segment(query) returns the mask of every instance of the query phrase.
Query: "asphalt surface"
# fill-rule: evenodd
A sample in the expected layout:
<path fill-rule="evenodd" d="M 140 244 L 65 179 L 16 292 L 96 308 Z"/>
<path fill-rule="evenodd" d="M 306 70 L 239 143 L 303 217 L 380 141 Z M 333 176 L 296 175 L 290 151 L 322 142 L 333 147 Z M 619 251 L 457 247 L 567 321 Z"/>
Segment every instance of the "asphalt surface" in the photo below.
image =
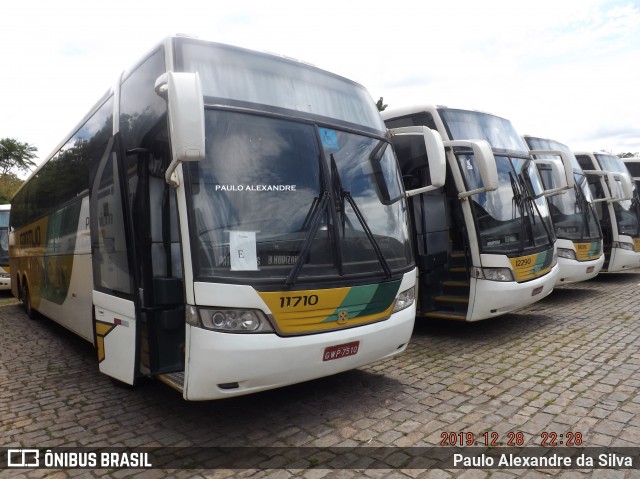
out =
<path fill-rule="evenodd" d="M 640 469 L 608 468 L 434 468 L 429 456 L 452 450 L 440 444 L 460 441 L 457 432 L 481 442 L 485 437 L 497 439 L 501 445 L 512 439 L 525 446 L 540 446 L 557 436 L 557 442 L 579 440 L 581 447 L 637 447 L 640 439 L 640 273 L 604 274 L 588 282 L 557 288 L 548 298 L 516 313 L 472 324 L 425 321 L 417 323 L 409 348 L 397 357 L 350 372 L 260 394 L 218 401 L 185 402 L 180 394 L 158 381 L 147 380 L 135 388 L 122 388 L 98 371 L 94 347 L 46 319 L 29 320 L 18 305 L 0 306 L 0 446 L 7 448 L 59 448 L 68 447 L 183 448 L 201 453 L 201 448 L 230 447 L 260 453 L 281 447 L 274 459 L 240 462 L 241 468 L 99 468 L 1 469 L 0 477 L 51 478 L 84 477 L 117 478 L 204 477 L 289 478 L 426 477 L 441 478 L 582 477 L 640 478 Z M 397 453 L 400 459 L 388 456 L 382 466 L 360 457 L 347 456 L 325 468 L 321 459 L 356 447 L 372 452 Z M 304 460 L 291 454 L 312 451 L 321 460 Z"/>

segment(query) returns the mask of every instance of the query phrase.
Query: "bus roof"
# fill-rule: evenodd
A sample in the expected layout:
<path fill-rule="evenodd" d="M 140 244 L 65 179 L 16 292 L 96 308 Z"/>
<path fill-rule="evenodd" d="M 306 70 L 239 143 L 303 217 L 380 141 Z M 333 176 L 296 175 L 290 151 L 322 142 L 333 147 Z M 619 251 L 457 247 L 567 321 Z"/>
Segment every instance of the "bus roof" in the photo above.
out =
<path fill-rule="evenodd" d="M 38 166 L 26 179 L 16 192 L 20 191 L 29 180 L 39 172 L 42 168 L 73 136 L 78 130 L 113 93 L 117 90 L 119 84 L 125 80 L 130 74 L 154 52 L 163 45 L 168 50 L 176 39 L 205 43 L 220 46 L 220 47 L 278 58 L 284 61 L 300 64 L 323 73 L 327 73 L 335 77 L 360 86 L 364 88 L 360 83 L 354 81 L 326 70 L 320 68 L 310 63 L 283 55 L 270 52 L 259 51 L 246 48 L 199 38 L 193 35 L 176 33 L 169 35 L 158 42 L 135 62 L 129 67 L 121 72 L 116 81 L 114 86 L 110 87 L 85 115 L 55 147 Z M 167 58 L 168 62 L 167 69 L 173 70 L 173 57 Z"/>
<path fill-rule="evenodd" d="M 420 104 L 390 109 L 381 112 L 381 115 L 384 120 L 397 117 L 410 115 L 422 112 L 434 112 L 445 109 L 465 111 L 479 113 L 505 119 L 504 118 L 489 112 L 478 110 L 465 108 L 451 107 L 444 105 L 430 104 L 426 103 L 424 104 Z"/>

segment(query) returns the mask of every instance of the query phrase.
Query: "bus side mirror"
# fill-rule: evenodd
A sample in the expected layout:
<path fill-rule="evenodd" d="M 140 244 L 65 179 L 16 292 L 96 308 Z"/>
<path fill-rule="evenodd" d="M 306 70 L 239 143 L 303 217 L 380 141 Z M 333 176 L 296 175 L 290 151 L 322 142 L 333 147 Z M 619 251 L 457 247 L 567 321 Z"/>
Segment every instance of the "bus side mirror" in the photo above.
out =
<path fill-rule="evenodd" d="M 630 180 L 626 175 L 622 174 L 607 172 L 607 179 L 611 195 L 611 201 L 622 201 L 631 200 L 633 197 L 633 187 Z"/>
<path fill-rule="evenodd" d="M 633 192 L 634 186 L 632 180 L 628 177 L 626 175 L 622 174 L 623 175 L 620 175 L 622 186 L 623 191 L 625 196 L 625 199 L 632 200 L 633 198 L 634 190 Z"/>
<path fill-rule="evenodd" d="M 606 198 L 597 198 L 592 200 L 593 203 L 605 201 L 610 202 L 616 202 L 628 200 L 632 200 L 633 196 L 633 186 L 628 175 L 599 170 L 582 170 L 588 176 L 596 176 L 600 178 L 600 183 L 602 188 L 605 193 Z"/>
<path fill-rule="evenodd" d="M 488 191 L 495 191 L 498 187 L 498 175 L 496 162 L 490 144 L 485 140 L 451 140 L 444 142 L 444 146 L 453 148 L 458 147 L 466 148 L 472 150 L 479 172 L 483 187 L 478 189 L 459 193 L 459 198 L 461 198 Z"/>
<path fill-rule="evenodd" d="M 440 134 L 436 131 L 424 126 L 411 126 L 388 130 L 391 136 L 415 136 L 422 137 L 426 151 L 428 160 L 429 173 L 431 181 L 431 184 L 423 187 L 407 191 L 405 193 L 407 197 L 413 196 L 424 192 L 431 191 L 444 186 L 446 178 L 446 158 L 443 143 Z"/>
<path fill-rule="evenodd" d="M 554 159 L 535 159 L 536 163 L 550 165 L 552 177 L 552 186 L 559 185 L 554 188 L 545 189 L 544 196 L 551 196 L 573 188 L 575 184 L 575 179 L 573 173 L 573 166 L 570 158 L 565 152 L 558 150 L 532 150 L 528 153 L 533 157 L 541 155 L 552 155 L 561 158 L 561 165 Z"/>
<path fill-rule="evenodd" d="M 605 197 L 599 198 L 594 196 L 590 202 L 594 203 L 614 201 L 613 199 L 609 197 L 608 192 L 607 185 L 604 179 L 607 175 L 607 173 L 601 170 L 583 170 L 583 173 L 588 177 L 597 178 Z"/>
<path fill-rule="evenodd" d="M 165 181 L 174 186 L 178 186 L 178 181 L 174 171 L 180 162 L 202 160 L 205 156 L 204 105 L 201 85 L 198 73 L 174 72 L 163 73 L 155 82 L 155 90 L 157 94 L 167 100 L 168 106 L 169 130 L 172 154 L 172 160 L 165 174 Z"/>

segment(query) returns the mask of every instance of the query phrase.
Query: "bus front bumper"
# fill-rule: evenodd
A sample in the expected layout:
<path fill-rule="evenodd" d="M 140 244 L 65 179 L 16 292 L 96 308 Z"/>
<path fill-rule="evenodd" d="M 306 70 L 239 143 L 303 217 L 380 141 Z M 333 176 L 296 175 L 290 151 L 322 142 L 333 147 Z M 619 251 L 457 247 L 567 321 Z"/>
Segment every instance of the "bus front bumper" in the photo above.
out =
<path fill-rule="evenodd" d="M 591 279 L 596 276 L 601 270 L 604 263 L 604 253 L 597 260 L 584 261 L 578 261 L 561 257 L 558 257 L 559 273 L 556 286 L 563 284 L 573 283 Z"/>
<path fill-rule="evenodd" d="M 387 320 L 339 331 L 292 337 L 280 337 L 275 334 L 229 334 L 211 331 L 187 325 L 187 352 L 184 391 L 184 398 L 188 400 L 207 400 L 242 395 L 275 388 L 335 374 L 357 368 L 402 352 L 406 348 L 413 330 L 416 310 L 415 304 L 392 315 Z M 328 348 L 333 348 L 358 342 L 356 354 L 325 360 Z"/>
<path fill-rule="evenodd" d="M 552 292 L 558 276 L 559 268 L 557 264 L 546 274 L 538 278 L 523 283 L 491 281 L 485 279 L 471 278 L 470 307 L 467 314 L 467 321 L 476 321 L 493 317 L 508 313 L 527 306 L 542 299 Z"/>

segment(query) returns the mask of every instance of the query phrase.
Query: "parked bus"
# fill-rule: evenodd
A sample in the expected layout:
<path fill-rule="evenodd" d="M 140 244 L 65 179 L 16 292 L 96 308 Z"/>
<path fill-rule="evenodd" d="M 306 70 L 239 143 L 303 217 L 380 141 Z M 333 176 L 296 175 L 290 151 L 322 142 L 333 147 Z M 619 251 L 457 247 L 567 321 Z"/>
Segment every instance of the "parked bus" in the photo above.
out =
<path fill-rule="evenodd" d="M 181 392 L 186 400 L 203 400 L 245 394 L 334 374 L 398 354 L 406 348 L 414 325 L 416 268 L 412 252 L 407 206 L 396 160 L 383 123 L 370 95 L 358 84 L 299 61 L 177 35 L 162 42 L 122 76 L 18 191 L 12 203 L 12 287 L 30 315 L 36 309 L 96 345 L 100 372 L 132 385 L 142 376 L 156 376 Z M 442 141 L 431 131 L 418 132 L 430 153 L 444 161 Z"/>
<path fill-rule="evenodd" d="M 630 157 L 626 158 L 622 158 L 622 159 L 630 174 L 635 184 L 636 190 L 640 191 L 640 157 Z"/>
<path fill-rule="evenodd" d="M 569 157 L 575 181 L 574 188 L 547 197 L 556 236 L 559 271 L 556 285 L 584 281 L 594 277 L 601 271 L 604 261 L 604 256 L 602 244 L 602 234 L 586 176 L 569 147 L 555 140 L 525 135 L 524 139 L 534 156 L 544 186 L 550 189 L 559 187 L 553 183 L 553 168 L 564 168 L 559 156 L 547 153 L 550 151 L 562 151 Z"/>
<path fill-rule="evenodd" d="M 540 176 L 525 144 L 508 120 L 482 112 L 435 106 L 415 106 L 402 109 L 384 111 L 382 115 L 388 128 L 422 125 L 441 133 L 447 152 L 447 171 L 445 187 L 413 197 L 410 206 L 414 231 L 414 240 L 419 270 L 418 317 L 473 321 L 493 317 L 519 309 L 547 296 L 555 285 L 558 271 L 554 232 Z M 415 161 L 423 154 L 412 145 L 395 141 L 395 146 L 405 184 L 408 190 L 426 172 Z M 472 139 L 484 142 L 489 151 L 485 160 L 466 142 Z"/>
<path fill-rule="evenodd" d="M 4 205 L 0 205 L 0 290 L 11 290 L 11 278 L 9 266 L 9 223 L 10 207 L 9 203 Z"/>
<path fill-rule="evenodd" d="M 603 234 L 605 261 L 602 271 L 611 272 L 616 272 L 640 267 L 640 203 L 638 197 L 638 191 L 634 185 L 630 174 L 622 159 L 614 155 L 600 152 L 574 152 L 581 167 L 590 178 L 590 185 L 593 197 L 600 201 L 595 205 Z"/>

